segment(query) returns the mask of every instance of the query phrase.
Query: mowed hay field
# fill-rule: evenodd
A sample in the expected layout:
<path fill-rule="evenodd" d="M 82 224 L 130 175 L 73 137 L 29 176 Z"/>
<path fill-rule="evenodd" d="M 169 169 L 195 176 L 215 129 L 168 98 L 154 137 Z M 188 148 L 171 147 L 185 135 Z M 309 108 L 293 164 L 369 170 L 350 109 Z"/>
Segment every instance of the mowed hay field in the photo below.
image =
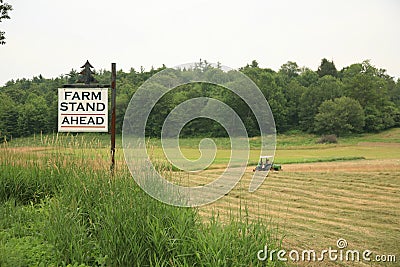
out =
<path fill-rule="evenodd" d="M 400 259 L 400 129 L 394 129 L 378 134 L 372 134 L 340 138 L 338 144 L 316 144 L 317 136 L 299 134 L 278 136 L 277 150 L 274 161 L 282 164 L 283 172 L 270 172 L 258 190 L 252 193 L 247 191 L 252 175 L 253 164 L 258 161 L 257 138 L 251 140 L 250 164 L 244 176 L 232 191 L 214 203 L 198 208 L 200 214 L 206 223 L 212 215 L 216 215 L 222 220 L 229 221 L 233 214 L 251 220 L 261 220 L 277 230 L 282 241 L 282 247 L 288 251 L 293 250 L 313 249 L 317 252 L 330 247 L 337 249 L 336 242 L 339 238 L 344 238 L 348 244 L 348 249 L 371 250 L 376 255 L 396 255 L 396 263 L 336 262 L 288 262 L 294 265 L 305 266 L 399 266 Z M 21 162 L 13 162 L 9 164 L 23 164 L 29 161 L 34 162 L 39 158 L 60 153 L 66 158 L 65 165 L 70 166 L 83 164 L 95 169 L 108 171 L 109 165 L 108 135 L 95 136 L 81 135 L 76 137 L 43 136 L 27 139 L 15 140 L 4 146 L 7 153 L 20 154 Z M 189 174 L 170 170 L 169 173 L 182 184 L 193 185 L 203 185 L 219 177 L 229 159 L 230 152 L 224 139 L 216 139 L 218 150 L 214 163 L 206 170 Z M 197 148 L 198 138 L 181 141 L 181 150 L 187 158 L 196 159 L 200 154 Z M 154 159 L 162 155 L 162 149 L 156 142 L 149 141 L 149 152 Z M 126 168 L 120 142 L 117 151 L 117 171 Z M 255 246 L 261 250 L 265 245 L 261 243 Z"/>
<path fill-rule="evenodd" d="M 327 170 L 308 172 L 303 164 L 297 164 L 301 169 L 297 172 L 294 165 L 281 172 L 274 172 L 270 174 L 260 188 L 255 193 L 249 193 L 247 190 L 251 174 L 246 174 L 244 179 L 239 186 L 217 202 L 200 209 L 205 217 L 212 210 L 226 216 L 231 212 L 238 212 L 236 207 L 241 206 L 248 209 L 247 213 L 249 217 L 260 217 L 267 221 L 269 220 L 278 227 L 284 236 L 283 247 L 288 250 L 295 249 L 300 251 L 304 249 L 312 249 L 320 251 L 329 247 L 336 248 L 336 241 L 340 238 L 347 239 L 349 249 L 370 250 L 377 254 L 400 254 L 400 182 L 399 178 L 400 170 L 400 160 L 389 163 L 392 168 L 388 171 L 355 171 L 351 168 L 346 172 L 347 163 L 343 162 L 336 163 L 332 170 Z M 314 163 L 316 164 L 304 164 L 313 169 L 327 164 Z M 359 168 L 364 167 L 360 162 Z M 373 160 L 367 164 L 373 164 Z M 339 166 L 338 170 L 333 169 Z"/>
<path fill-rule="evenodd" d="M 283 235 L 283 247 L 288 251 L 293 250 L 313 249 L 317 252 L 330 247 L 337 249 L 336 243 L 339 238 L 344 238 L 348 244 L 347 249 L 370 250 L 377 255 L 396 255 L 397 263 L 337 262 L 324 261 L 324 266 L 367 266 L 371 265 L 384 266 L 398 266 L 400 259 L 400 155 L 399 128 L 380 135 L 367 136 L 367 141 L 363 139 L 348 139 L 336 145 L 290 145 L 280 149 L 278 140 L 275 162 L 311 162 L 305 163 L 283 164 L 283 171 L 270 173 L 258 190 L 252 193 L 247 192 L 254 166 L 249 166 L 246 173 L 234 190 L 216 202 L 200 208 L 201 214 L 206 217 L 211 213 L 217 213 L 221 217 L 228 217 L 233 213 L 241 212 L 250 218 L 261 218 L 272 223 Z M 223 171 L 216 166 L 200 173 L 191 174 L 186 177 L 187 183 L 204 184 L 218 177 Z M 298 262 L 294 265 L 321 266 L 321 263 Z M 356 160 L 339 160 L 343 158 L 358 158 L 365 158 Z M 320 160 L 328 162 L 312 162 Z"/>

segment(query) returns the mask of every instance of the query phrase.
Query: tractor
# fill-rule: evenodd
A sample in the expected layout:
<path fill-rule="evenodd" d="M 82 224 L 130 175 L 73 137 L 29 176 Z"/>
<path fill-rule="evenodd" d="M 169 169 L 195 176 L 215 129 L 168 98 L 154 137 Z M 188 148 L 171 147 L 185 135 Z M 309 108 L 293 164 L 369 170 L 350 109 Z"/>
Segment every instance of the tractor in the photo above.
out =
<path fill-rule="evenodd" d="M 253 172 L 258 171 L 269 171 L 267 170 L 281 171 L 282 169 L 281 165 L 277 164 L 274 164 L 272 160 L 273 158 L 273 156 L 260 156 L 260 160 L 258 164 L 253 170 Z"/>

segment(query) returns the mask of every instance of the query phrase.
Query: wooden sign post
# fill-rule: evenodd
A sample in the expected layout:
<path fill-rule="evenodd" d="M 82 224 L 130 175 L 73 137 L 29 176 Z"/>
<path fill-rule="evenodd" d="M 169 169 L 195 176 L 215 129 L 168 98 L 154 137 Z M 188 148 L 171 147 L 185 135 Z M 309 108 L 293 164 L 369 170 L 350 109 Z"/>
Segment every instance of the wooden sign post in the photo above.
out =
<path fill-rule="evenodd" d="M 94 72 L 90 69 L 94 67 L 87 61 L 82 67 L 79 78 L 76 84 L 67 84 L 58 89 L 58 132 L 108 132 L 108 88 L 110 88 L 110 84 L 99 84 L 93 76 Z M 115 150 L 116 118 L 116 63 L 111 63 L 111 127 L 111 165 L 110 169 L 113 175 L 115 167 Z"/>
<path fill-rule="evenodd" d="M 114 174 L 115 164 L 115 144 L 116 124 L 116 63 L 112 63 L 111 68 L 112 72 L 111 85 L 111 107 L 112 111 L 111 118 L 111 165 L 110 169 L 113 174 Z"/>

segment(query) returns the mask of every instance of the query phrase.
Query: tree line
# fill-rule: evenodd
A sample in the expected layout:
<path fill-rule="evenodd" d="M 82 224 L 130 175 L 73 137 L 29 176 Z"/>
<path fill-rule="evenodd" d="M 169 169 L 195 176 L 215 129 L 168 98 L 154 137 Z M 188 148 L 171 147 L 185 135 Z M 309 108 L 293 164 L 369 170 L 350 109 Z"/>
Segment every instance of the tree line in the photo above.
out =
<path fill-rule="evenodd" d="M 268 101 L 274 116 L 277 131 L 281 133 L 292 131 L 300 131 L 321 134 L 333 134 L 340 135 L 353 133 L 374 132 L 400 126 L 400 78 L 396 81 L 382 69 L 375 67 L 368 60 L 350 65 L 338 71 L 333 61 L 322 59 L 320 65 L 316 71 L 306 67 L 301 68 L 294 62 L 287 62 L 277 71 L 267 68 L 261 68 L 255 60 L 238 70 L 250 78 L 260 89 Z M 56 78 L 47 79 L 40 75 L 31 79 L 11 80 L 0 88 L 0 139 L 32 135 L 36 133 L 49 133 L 57 131 L 57 90 L 65 84 L 72 84 L 79 80 L 79 73 L 75 70 L 71 70 L 68 75 L 62 75 Z M 164 120 L 174 107 L 186 100 L 202 96 L 215 98 L 225 103 L 235 110 L 243 121 L 250 136 L 258 136 L 259 130 L 254 115 L 244 101 L 227 89 L 209 83 L 195 83 L 177 87 L 162 97 L 153 109 L 147 122 L 146 135 L 154 137 L 160 136 L 161 128 Z M 129 72 L 117 71 L 117 132 L 121 132 L 125 112 L 132 96 L 142 83 L 166 67 L 164 66 L 146 71 L 142 68 L 138 71 L 132 68 Z M 226 132 L 218 123 L 202 118 L 190 121 L 182 130 L 181 136 L 225 136 Z M 213 67 L 204 60 L 197 65 L 197 71 L 207 72 L 207 75 L 218 75 L 222 70 L 218 67 Z M 96 80 L 103 84 L 109 84 L 111 73 L 105 69 L 95 73 Z"/>

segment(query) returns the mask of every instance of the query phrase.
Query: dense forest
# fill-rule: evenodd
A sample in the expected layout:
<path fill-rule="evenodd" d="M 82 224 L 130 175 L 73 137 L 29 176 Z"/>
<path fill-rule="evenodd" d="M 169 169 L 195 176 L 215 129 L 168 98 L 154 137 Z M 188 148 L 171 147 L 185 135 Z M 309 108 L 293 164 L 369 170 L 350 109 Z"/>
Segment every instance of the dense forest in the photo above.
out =
<path fill-rule="evenodd" d="M 288 61 L 277 71 L 267 68 L 260 68 L 255 60 L 239 70 L 250 78 L 260 89 L 268 101 L 274 116 L 277 132 L 300 131 L 322 134 L 333 134 L 340 135 L 352 133 L 372 132 L 400 126 L 400 78 L 396 81 L 382 69 L 375 67 L 368 60 L 337 70 L 333 61 L 322 59 L 321 64 L 316 71 L 304 67 L 300 68 L 295 62 Z M 1 140 L 40 133 L 57 132 L 57 89 L 66 84 L 72 84 L 79 80 L 79 71 L 71 70 L 68 75 L 63 75 L 56 78 L 47 79 L 40 75 L 31 79 L 10 80 L 0 90 L 0 136 Z M 223 101 L 235 110 L 244 122 L 250 136 L 256 136 L 259 132 L 254 116 L 249 108 L 237 95 L 222 87 L 204 83 L 198 83 L 178 87 L 163 97 L 153 109 L 147 123 L 146 134 L 150 136 L 160 136 L 161 125 L 168 113 L 178 104 L 188 99 L 201 96 L 211 97 Z M 132 68 L 129 72 L 117 71 L 117 131 L 121 132 L 125 111 L 132 96 L 140 85 L 154 74 L 164 69 L 163 67 L 146 71 L 142 68 L 139 72 Z M 223 128 L 215 123 L 203 118 L 194 120 L 187 124 L 181 132 L 181 136 L 222 136 L 226 134 Z M 105 70 L 100 70 L 94 74 L 99 83 L 109 84 L 111 73 Z M 218 75 L 220 68 L 211 66 L 204 61 L 198 64 L 201 71 L 210 72 L 210 75 Z"/>

